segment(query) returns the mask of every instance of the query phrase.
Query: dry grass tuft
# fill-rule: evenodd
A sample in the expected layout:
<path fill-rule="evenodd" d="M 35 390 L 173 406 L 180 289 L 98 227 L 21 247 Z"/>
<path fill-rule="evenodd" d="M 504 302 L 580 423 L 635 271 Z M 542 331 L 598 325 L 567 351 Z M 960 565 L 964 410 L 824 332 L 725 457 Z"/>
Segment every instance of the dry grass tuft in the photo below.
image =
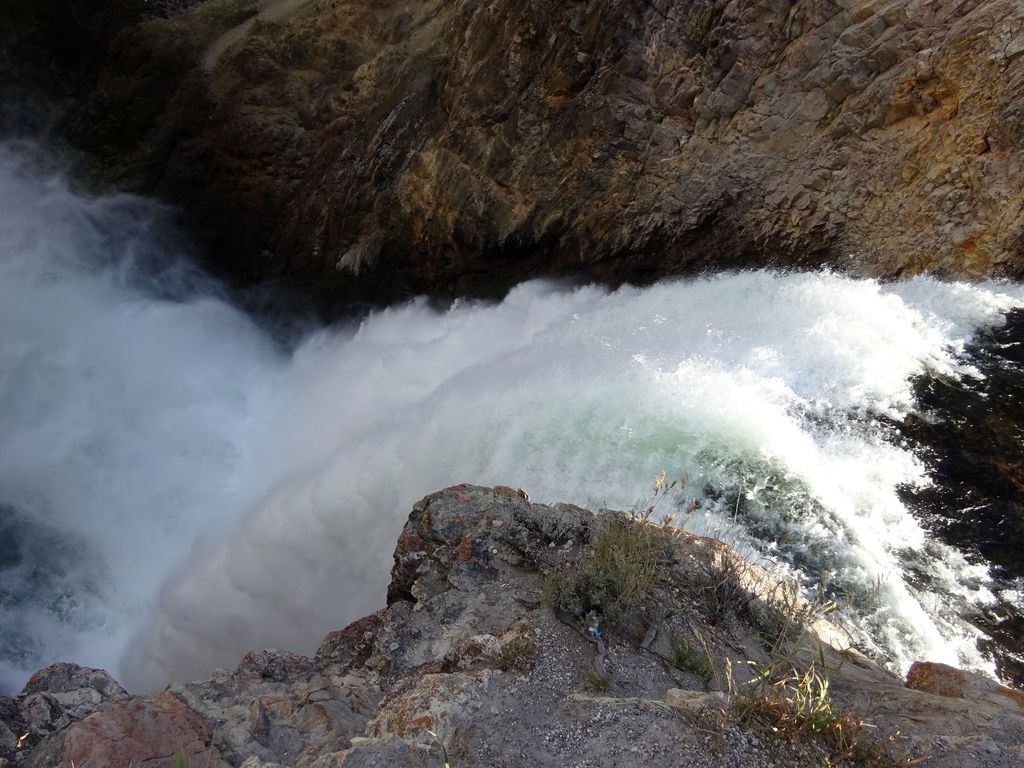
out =
<path fill-rule="evenodd" d="M 675 527 L 675 515 L 665 515 L 659 523 L 652 522 L 656 507 L 670 493 L 685 486 L 685 479 L 665 485 L 665 476 L 662 472 L 655 481 L 655 494 L 650 504 L 629 513 L 608 512 L 602 519 L 588 549 L 574 562 L 549 575 L 545 592 L 547 600 L 556 610 L 565 611 L 582 623 L 592 612 L 611 625 L 623 624 L 650 594 L 654 587 L 666 577 L 673 558 L 675 542 L 680 530 Z M 686 514 L 694 510 L 692 504 Z"/>
<path fill-rule="evenodd" d="M 671 643 L 671 663 L 677 668 L 692 673 L 701 679 L 706 686 L 713 678 L 715 673 L 710 654 L 706 649 L 698 649 L 691 645 L 681 638 L 673 637 Z"/>
<path fill-rule="evenodd" d="M 829 673 L 823 655 L 806 665 L 798 664 L 790 654 L 768 664 L 749 662 L 755 673 L 753 678 L 744 685 L 736 686 L 728 669 L 729 686 L 732 705 L 727 715 L 737 722 L 753 728 L 772 739 L 798 747 L 814 749 L 820 753 L 821 766 L 851 765 L 876 766 L 880 768 L 907 768 L 914 764 L 896 746 L 894 738 L 885 739 L 875 731 L 875 726 L 835 702 L 830 693 Z"/>
<path fill-rule="evenodd" d="M 812 662 L 803 672 L 783 664 L 755 665 L 756 674 L 734 698 L 734 713 L 741 722 L 758 726 L 774 735 L 792 743 L 818 738 L 827 746 L 830 754 L 836 760 L 847 760 L 855 757 L 860 750 L 864 730 L 868 725 L 851 714 L 836 707 L 829 693 L 829 678 Z"/>
<path fill-rule="evenodd" d="M 536 639 L 529 635 L 520 635 L 510 640 L 504 644 L 496 662 L 497 667 L 504 671 L 527 671 L 535 665 L 539 649 Z"/>
<path fill-rule="evenodd" d="M 594 666 L 588 667 L 587 678 L 590 686 L 595 692 L 603 694 L 609 691 L 611 684 L 611 680 Z"/>

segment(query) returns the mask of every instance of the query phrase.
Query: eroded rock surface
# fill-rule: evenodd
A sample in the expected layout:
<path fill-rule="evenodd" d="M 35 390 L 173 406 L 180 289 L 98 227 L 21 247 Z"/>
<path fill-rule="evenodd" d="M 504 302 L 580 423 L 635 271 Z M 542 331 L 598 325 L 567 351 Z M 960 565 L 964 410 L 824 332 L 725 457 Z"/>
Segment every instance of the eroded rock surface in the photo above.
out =
<path fill-rule="evenodd" d="M 216 748 L 211 745 L 209 729 L 206 724 L 173 695 L 165 692 L 154 696 L 118 701 L 51 735 L 29 754 L 24 763 L 25 768 L 50 768 L 54 766 L 93 766 L 97 768 L 117 768 L 136 765 L 148 768 L 179 768 L 183 765 L 206 766 L 213 768 L 228 768 L 229 764 L 222 760 Z"/>
<path fill-rule="evenodd" d="M 184 183 L 183 172 L 202 173 L 201 209 L 225 216 L 260 273 L 341 285 L 368 276 L 381 291 L 480 292 L 539 273 L 579 272 L 613 281 L 749 263 L 836 264 L 887 275 L 929 269 L 972 276 L 1022 266 L 1021 159 L 1024 123 L 1016 96 L 1024 86 L 1024 11 L 1017 2 L 690 2 L 480 3 L 436 0 L 424 3 L 343 2 L 330 7 L 313 3 L 289 22 L 253 33 L 225 63 L 211 85 L 215 114 L 210 126 L 176 150 L 167 171 Z"/>
<path fill-rule="evenodd" d="M 216 249 L 210 251 L 221 272 L 250 281 L 280 281 L 323 305 L 399 299 L 411 294 L 494 294 L 527 277 L 572 273 L 613 283 L 740 265 L 832 266 L 865 275 L 906 275 L 926 271 L 972 278 L 1024 269 L 1024 107 L 1024 7 L 1016 0 L 596 0 L 568 3 L 551 0 L 345 0 L 286 4 L 291 13 L 272 22 L 251 23 L 252 3 L 209 0 L 194 9 L 101 35 L 88 28 L 100 59 L 96 87 L 72 121 L 49 120 L 90 150 L 101 174 L 177 201 Z M 224 27 L 246 19 L 243 34 L 205 69 L 199 63 Z M 87 1 L 76 0 L 76 18 L 103 18 Z"/>
<path fill-rule="evenodd" d="M 219 671 L 207 681 L 176 684 L 161 694 L 128 697 L 103 673 L 60 664 L 37 675 L 16 701 L 0 700 L 0 735 L 7 739 L 32 719 L 42 738 L 17 749 L 5 742 L 0 759 L 27 766 L 174 766 L 176 760 L 211 766 L 277 767 L 440 766 L 443 743 L 452 766 L 723 766 L 822 765 L 827 753 L 814 739 L 797 744 L 773 743 L 769 733 L 726 715 L 751 674 L 749 662 L 770 663 L 772 627 L 765 596 L 783 589 L 716 541 L 683 535 L 673 539 L 662 578 L 633 611 L 594 637 L 580 618 L 552 607 L 550 574 L 577 568 L 603 525 L 600 517 L 572 505 L 538 505 L 513 489 L 457 486 L 427 497 L 415 506 L 397 544 L 387 607 L 327 636 L 312 659 L 273 649 L 248 653 L 234 671 Z M 1024 713 L 1017 693 L 974 675 L 938 665 L 918 665 L 908 684 L 852 651 L 841 651 L 820 620 L 821 633 L 810 631 L 800 653 L 827 666 L 837 707 L 849 708 L 877 727 L 872 733 L 929 766 L 1015 766 L 1024 758 Z M 62 703 L 49 726 L 24 707 L 38 694 Z"/>
<path fill-rule="evenodd" d="M 15 700 L 0 705 L 0 717 L 9 733 L 14 735 L 13 747 L 32 748 L 50 734 L 63 730 L 113 702 L 126 699 L 128 695 L 123 688 L 104 671 L 66 663 L 58 663 L 41 670 L 31 677 Z M 0 746 L 0 757 L 12 757 L 10 735 L 6 734 L 5 743 Z"/>

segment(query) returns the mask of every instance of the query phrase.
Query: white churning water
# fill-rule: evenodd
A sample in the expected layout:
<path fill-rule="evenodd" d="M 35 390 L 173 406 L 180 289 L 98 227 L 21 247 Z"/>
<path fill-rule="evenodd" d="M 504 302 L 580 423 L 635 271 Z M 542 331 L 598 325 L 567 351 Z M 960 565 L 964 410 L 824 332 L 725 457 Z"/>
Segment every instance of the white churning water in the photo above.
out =
<path fill-rule="evenodd" d="M 394 542 L 413 502 L 426 493 L 457 482 L 522 486 L 537 500 L 626 508 L 647 496 L 657 471 L 688 472 L 700 506 L 688 525 L 699 532 L 718 534 L 777 568 L 814 580 L 823 572 L 847 602 L 841 616 L 858 641 L 901 667 L 920 657 L 984 667 L 970 627 L 956 615 L 965 603 L 989 601 L 987 574 L 926 534 L 898 499 L 898 485 L 926 481 L 912 453 L 889 442 L 878 415 L 897 417 L 914 408 L 909 378 L 927 370 L 964 377 L 955 355 L 973 333 L 1024 302 L 1023 287 L 1005 282 L 971 285 L 924 279 L 886 285 L 824 273 L 733 273 L 613 292 L 533 282 L 519 286 L 500 304 L 461 302 L 441 313 L 418 301 L 373 314 L 357 325 L 322 330 L 284 351 L 188 270 L 146 267 L 169 260 L 154 227 L 160 211 L 137 198 L 80 196 L 9 146 L 0 151 L 0 689 L 15 690 L 36 667 L 61 659 L 108 668 L 132 689 L 146 689 L 230 665 L 247 649 L 273 645 L 309 653 L 325 633 L 383 605 Z"/>

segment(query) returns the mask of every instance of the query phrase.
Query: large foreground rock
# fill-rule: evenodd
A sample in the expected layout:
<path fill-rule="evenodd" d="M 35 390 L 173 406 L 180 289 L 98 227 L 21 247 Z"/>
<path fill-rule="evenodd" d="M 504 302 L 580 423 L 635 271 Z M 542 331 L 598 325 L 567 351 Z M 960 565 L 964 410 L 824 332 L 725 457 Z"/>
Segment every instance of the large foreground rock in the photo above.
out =
<path fill-rule="evenodd" d="M 55 766 L 89 766 L 95 768 L 118 768 L 135 765 L 150 768 L 180 768 L 184 766 L 209 766 L 213 768 L 228 768 L 215 747 L 211 746 L 209 729 L 197 716 L 171 694 L 163 693 L 152 697 L 117 702 L 55 734 L 30 753 L 24 764 L 26 768 L 51 768 Z"/>
<path fill-rule="evenodd" d="M 0 702 L 0 733 L 4 738 L 4 743 L 0 744 L 0 757 L 10 758 L 20 751 L 31 749 L 47 736 L 67 728 L 113 702 L 129 698 L 124 689 L 104 671 L 66 663 L 58 663 L 44 669 L 32 676 L 16 699 L 4 706 Z"/>
<path fill-rule="evenodd" d="M 833 266 L 866 275 L 905 275 L 925 271 L 968 277 L 1024 272 L 1024 106 L 1024 8 L 1018 0 L 524 0 L 345 0 L 305 3 L 278 21 L 256 23 L 226 51 L 212 42 L 216 32 L 256 11 L 259 4 L 211 0 L 191 12 L 144 22 L 114 35 L 88 34 L 102 57 L 97 87 L 73 120 L 50 120 L 88 148 L 102 173 L 184 204 L 194 226 L 215 243 L 215 267 L 246 280 L 282 281 L 323 304 L 401 298 L 410 294 L 493 294 L 526 277 L 575 273 L 613 283 L 740 265 Z M 96 2 L 75 0 L 76 18 L 97 19 Z"/>
<path fill-rule="evenodd" d="M 551 609 L 551 574 L 573 573 L 602 527 L 601 518 L 571 505 L 538 506 L 513 489 L 458 486 L 427 497 L 415 506 L 398 542 L 387 607 L 326 637 L 313 659 L 275 650 L 248 653 L 234 671 L 219 671 L 210 680 L 173 685 L 161 694 L 127 698 L 98 672 L 64 665 L 43 672 L 15 702 L 0 700 L 0 735 L 22 729 L 31 695 L 65 696 L 61 717 L 40 741 L 2 754 L 25 767 L 58 766 L 217 766 L 272 767 L 441 766 L 443 743 L 452 766 L 767 766 L 824 765 L 829 748 L 813 737 L 791 745 L 730 715 L 750 673 L 748 662 L 770 661 L 771 601 L 785 596 L 785 589 L 716 541 L 687 536 L 677 538 L 655 589 L 613 626 L 596 616 L 600 639 L 568 611 Z M 826 662 L 837 708 L 850 709 L 873 724 L 871 738 L 928 766 L 1017 766 L 1024 760 L 1024 712 L 1019 695 L 981 677 L 938 665 L 918 665 L 908 686 L 855 652 L 838 650 L 835 630 L 820 619 L 809 627 L 799 654 Z M 39 690 L 48 679 L 54 690 Z"/>

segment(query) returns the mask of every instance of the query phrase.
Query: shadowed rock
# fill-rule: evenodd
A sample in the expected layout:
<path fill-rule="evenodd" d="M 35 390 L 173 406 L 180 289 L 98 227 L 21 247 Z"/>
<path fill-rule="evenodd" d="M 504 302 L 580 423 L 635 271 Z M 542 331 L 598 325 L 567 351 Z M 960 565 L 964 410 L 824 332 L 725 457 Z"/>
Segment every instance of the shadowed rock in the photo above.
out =
<path fill-rule="evenodd" d="M 1015 0 L 879 2 L 875 0 L 651 0 L 378 2 L 310 2 L 274 23 L 257 22 L 205 72 L 197 65 L 217 18 L 204 6 L 163 23 L 131 26 L 111 44 L 103 90 L 89 97 L 88 130 L 74 133 L 101 161 L 100 171 L 185 205 L 195 228 L 215 244 L 213 266 L 239 280 L 284 283 L 321 306 L 400 299 L 413 293 L 495 295 L 522 279 L 540 275 L 573 275 L 615 283 L 745 265 L 830 266 L 866 275 L 907 275 L 924 271 L 967 277 L 1021 273 L 1024 259 L 1021 176 L 1024 138 L 1024 8 Z"/>

